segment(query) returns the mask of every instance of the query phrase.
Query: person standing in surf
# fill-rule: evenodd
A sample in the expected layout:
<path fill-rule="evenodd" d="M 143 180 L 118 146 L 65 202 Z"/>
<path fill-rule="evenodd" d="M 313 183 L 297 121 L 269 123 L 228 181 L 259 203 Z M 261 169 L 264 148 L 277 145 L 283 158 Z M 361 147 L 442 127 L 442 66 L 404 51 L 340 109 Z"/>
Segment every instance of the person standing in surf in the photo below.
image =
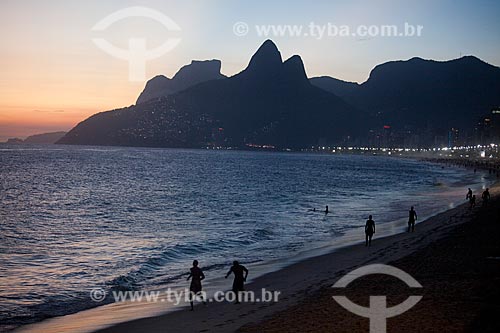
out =
<path fill-rule="evenodd" d="M 473 193 L 471 189 L 472 188 L 468 188 L 468 191 L 466 195 L 466 200 L 471 200 L 472 198 Z"/>
<path fill-rule="evenodd" d="M 194 298 L 199 295 L 203 303 L 203 304 L 207 305 L 203 297 L 202 290 L 202 286 L 201 281 L 206 278 L 203 272 L 198 266 L 198 260 L 193 260 L 193 266 L 190 270 L 189 276 L 187 277 L 187 281 L 192 278 L 190 286 L 190 298 L 191 311 L 195 310 L 194 309 Z"/>
<path fill-rule="evenodd" d="M 225 278 L 227 279 L 230 274 L 233 273 L 234 275 L 234 279 L 232 289 L 236 296 L 236 300 L 235 304 L 239 304 L 240 302 L 240 293 L 245 290 L 244 289 L 244 281 L 245 283 L 248 275 L 248 269 L 242 265 L 240 265 L 238 261 L 233 261 L 233 264 L 229 271 L 226 275 Z"/>
<path fill-rule="evenodd" d="M 375 232 L 375 223 L 372 218 L 372 215 L 369 215 L 369 219 L 366 222 L 365 228 L 366 242 L 365 246 L 371 246 L 371 243 L 372 237 Z"/>
<path fill-rule="evenodd" d="M 415 227 L 415 223 L 417 219 L 417 215 L 416 211 L 415 211 L 413 206 L 411 206 L 411 208 L 409 212 L 408 228 L 408 232 L 414 232 Z"/>

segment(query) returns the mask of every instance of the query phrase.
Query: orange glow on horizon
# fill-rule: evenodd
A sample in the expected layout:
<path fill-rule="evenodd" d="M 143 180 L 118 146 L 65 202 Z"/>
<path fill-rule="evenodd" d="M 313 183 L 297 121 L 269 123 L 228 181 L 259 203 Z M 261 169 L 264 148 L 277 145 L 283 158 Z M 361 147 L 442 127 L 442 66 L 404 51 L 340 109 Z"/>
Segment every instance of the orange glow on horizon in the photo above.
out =
<path fill-rule="evenodd" d="M 145 38 L 148 50 L 161 45 L 171 36 L 180 36 L 182 40 L 177 48 L 146 63 L 146 78 L 162 74 L 170 78 L 183 66 L 194 60 L 220 59 L 222 63 L 222 73 L 229 76 L 236 74 L 246 67 L 250 58 L 265 39 L 274 39 L 284 60 L 295 54 L 302 56 L 308 77 L 327 75 L 347 81 L 364 82 L 374 67 L 388 61 L 409 59 L 416 56 L 426 59 L 444 60 L 455 59 L 463 52 L 474 55 L 489 63 L 498 65 L 500 61 L 498 49 L 498 22 L 494 5 L 433 3 L 430 7 L 424 2 L 407 3 L 398 1 L 366 2 L 345 2 L 323 1 L 312 6 L 308 1 L 296 2 L 291 10 L 284 11 L 281 4 L 227 1 L 217 5 L 207 1 L 182 1 L 167 0 L 117 1 L 3 0 L 0 5 L 0 20 L 3 32 L 0 36 L 0 142 L 13 137 L 23 137 L 55 130 L 68 130 L 94 113 L 133 105 L 146 84 L 128 81 L 129 70 L 127 61 L 112 56 L 97 47 L 92 40 L 97 37 L 103 38 L 119 49 L 126 49 L 131 38 Z M 298 38 L 294 36 L 262 36 L 254 29 L 257 25 L 302 24 L 306 30 L 313 21 L 321 25 L 330 23 L 353 26 L 399 24 L 405 21 L 425 26 L 422 38 L 349 38 L 325 36 L 321 38 Z M 154 20 L 138 17 L 132 17 L 115 23 L 104 31 L 93 31 L 91 27 L 113 12 L 139 3 L 165 14 L 178 24 L 182 31 L 170 31 Z M 245 37 L 234 35 L 233 24 L 243 19 L 250 26 L 249 34 Z M 467 29 L 463 30 L 463 22 L 468 22 Z M 447 13 L 442 18 L 435 13 Z"/>

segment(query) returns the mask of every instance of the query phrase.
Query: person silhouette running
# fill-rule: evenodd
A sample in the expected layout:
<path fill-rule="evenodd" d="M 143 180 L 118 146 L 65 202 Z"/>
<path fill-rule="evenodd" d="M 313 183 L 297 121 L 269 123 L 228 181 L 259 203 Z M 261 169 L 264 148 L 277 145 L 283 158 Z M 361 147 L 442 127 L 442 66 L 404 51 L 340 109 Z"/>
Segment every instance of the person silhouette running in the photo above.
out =
<path fill-rule="evenodd" d="M 248 269 L 242 265 L 240 265 L 238 261 L 233 261 L 233 264 L 228 272 L 225 277 L 227 279 L 230 274 L 233 273 L 234 275 L 234 279 L 232 289 L 236 296 L 236 300 L 235 304 L 239 304 L 240 302 L 240 292 L 244 291 L 244 281 L 245 283 L 248 275 Z"/>
<path fill-rule="evenodd" d="M 490 197 L 491 197 L 489 192 L 489 188 L 486 188 L 484 192 L 482 194 L 483 203 L 482 201 L 483 206 L 486 206 L 488 203 L 490 199 Z"/>
<path fill-rule="evenodd" d="M 473 193 L 471 189 L 469 188 L 468 187 L 468 191 L 466 195 L 466 200 L 471 200 L 472 198 Z"/>
<path fill-rule="evenodd" d="M 365 230 L 366 238 L 366 242 L 365 246 L 371 246 L 371 242 L 373 234 L 375 233 L 375 223 L 372 218 L 372 215 L 369 215 L 369 219 L 366 221 Z"/>
<path fill-rule="evenodd" d="M 202 290 L 202 286 L 201 281 L 206 278 L 203 272 L 198 266 L 198 260 L 193 260 L 193 266 L 190 270 L 189 276 L 187 277 L 187 281 L 192 278 L 190 286 L 190 295 L 189 300 L 190 298 L 191 311 L 195 310 L 194 309 L 194 298 L 199 294 L 202 301 L 206 306 L 206 303 L 203 297 Z"/>
<path fill-rule="evenodd" d="M 417 219 L 417 215 L 416 211 L 415 211 L 413 206 L 411 206 L 411 208 L 409 212 L 408 228 L 408 232 L 414 232 L 415 226 L 415 222 Z"/>

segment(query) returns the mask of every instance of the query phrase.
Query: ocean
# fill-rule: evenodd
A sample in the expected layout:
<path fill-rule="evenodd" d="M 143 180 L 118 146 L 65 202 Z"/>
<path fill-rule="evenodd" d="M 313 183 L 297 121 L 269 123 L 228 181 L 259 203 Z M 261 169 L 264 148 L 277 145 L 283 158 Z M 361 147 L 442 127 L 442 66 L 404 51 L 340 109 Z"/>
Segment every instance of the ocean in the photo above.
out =
<path fill-rule="evenodd" d="M 222 276 L 234 259 L 248 266 L 275 261 L 286 263 L 287 258 L 326 244 L 334 246 L 345 234 L 359 231 L 359 242 L 364 240 L 363 226 L 370 213 L 378 225 L 393 225 L 399 232 L 404 229 L 409 207 L 414 205 L 420 217 L 433 215 L 464 200 L 467 186 L 477 190 L 485 187 L 491 180 L 483 173 L 408 159 L 378 156 L 167 149 L 73 146 L 0 145 L 0 331 L 97 306 L 89 297 L 89 290 L 100 286 L 107 291 L 157 289 L 183 285 L 193 259 L 197 259 L 207 276 Z M 327 216 L 322 212 L 327 204 L 330 212 Z"/>

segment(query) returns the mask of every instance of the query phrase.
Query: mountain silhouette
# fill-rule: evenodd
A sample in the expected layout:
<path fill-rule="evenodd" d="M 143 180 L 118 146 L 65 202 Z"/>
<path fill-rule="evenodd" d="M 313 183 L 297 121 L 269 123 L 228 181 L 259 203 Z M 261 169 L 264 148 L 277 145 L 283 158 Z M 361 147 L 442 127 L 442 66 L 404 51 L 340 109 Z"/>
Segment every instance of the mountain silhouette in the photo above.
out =
<path fill-rule="evenodd" d="M 227 77 L 220 73 L 221 65 L 220 60 L 214 60 L 198 61 L 194 60 L 188 65 L 183 66 L 174 76 L 172 79 L 162 75 L 158 75 L 147 82 L 144 90 L 138 98 L 136 104 L 142 103 L 152 99 L 167 96 L 195 85 L 199 83 L 212 80 L 221 79 Z"/>
<path fill-rule="evenodd" d="M 272 145 L 282 148 L 301 148 L 322 143 L 339 143 L 354 142 L 363 136 L 371 122 L 370 117 L 351 106 L 335 95 L 310 84 L 300 57 L 296 55 L 283 62 L 279 51 L 272 41 L 266 40 L 251 58 L 247 68 L 235 75 L 225 79 L 206 81 L 159 99 L 154 99 L 126 108 L 97 114 L 79 124 L 58 143 L 77 144 L 178 147 L 198 147 L 206 145 L 217 137 L 223 137 L 225 144 L 238 147 L 249 145 Z"/>
<path fill-rule="evenodd" d="M 280 75 L 282 66 L 282 59 L 281 54 L 278 49 L 276 45 L 270 40 L 266 40 L 259 48 L 256 52 L 251 58 L 247 68 L 243 71 L 244 75 L 256 77 L 275 77 Z"/>
<path fill-rule="evenodd" d="M 352 84 L 331 78 L 311 78 L 312 83 L 328 91 L 336 93 L 348 102 L 378 119 L 378 124 L 388 124 L 394 128 L 431 129 L 441 129 L 445 131 L 452 127 L 462 128 L 470 131 L 480 117 L 489 113 L 491 109 L 500 106 L 500 68 L 488 64 L 473 56 L 466 56 L 458 59 L 447 61 L 437 61 L 414 58 L 404 61 L 392 61 L 376 66 L 371 72 L 368 80 L 360 85 Z"/>
<path fill-rule="evenodd" d="M 344 96 L 352 94 L 359 89 L 359 84 L 355 82 L 351 82 L 345 81 L 327 76 L 323 76 L 319 77 L 314 77 L 310 79 L 310 83 L 320 88 L 335 94 L 340 97 L 344 97 Z"/>
<path fill-rule="evenodd" d="M 53 144 L 63 137 L 66 133 L 67 132 L 60 131 L 58 132 L 52 132 L 33 135 L 32 135 L 28 137 L 24 140 L 24 143 L 35 144 Z"/>
<path fill-rule="evenodd" d="M 221 76 L 220 61 L 196 62 L 184 67 L 171 79 L 154 79 L 149 82 L 135 106 L 96 114 L 80 123 L 58 142 L 70 144 L 146 146 L 165 147 L 203 147 L 211 144 L 238 147 L 265 145 L 296 149 L 319 145 L 352 144 L 366 143 L 369 138 L 379 134 L 383 125 L 390 125 L 391 131 L 404 139 L 408 133 L 424 134 L 428 137 L 418 143 L 433 144 L 434 137 L 446 137 L 450 128 L 455 127 L 471 132 L 479 119 L 500 105 L 500 68 L 488 64 L 473 56 L 447 61 L 437 61 L 414 58 L 403 61 L 392 61 L 376 66 L 365 83 L 359 84 L 326 77 L 308 79 L 300 56 L 295 55 L 284 61 L 279 50 L 272 41 L 267 40 L 257 50 L 243 71 L 228 78 Z"/>

